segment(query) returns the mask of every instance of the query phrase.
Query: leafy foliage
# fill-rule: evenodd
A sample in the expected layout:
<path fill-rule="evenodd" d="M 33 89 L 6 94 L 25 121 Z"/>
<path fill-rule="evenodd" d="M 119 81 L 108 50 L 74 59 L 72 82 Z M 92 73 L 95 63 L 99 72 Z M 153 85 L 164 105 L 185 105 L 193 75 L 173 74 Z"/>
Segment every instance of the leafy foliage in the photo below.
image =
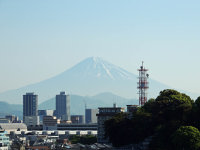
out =
<path fill-rule="evenodd" d="M 190 125 L 192 125 L 199 129 L 200 129 L 200 116 L 199 118 L 200 110 L 200 97 L 198 97 L 193 105 L 192 111 L 189 117 L 188 118 L 188 119 L 190 123 Z"/>
<path fill-rule="evenodd" d="M 165 150 L 172 149 L 176 149 L 176 145 L 174 145 L 175 138 L 174 133 L 182 126 L 190 126 L 192 125 L 199 128 L 200 126 L 200 119 L 198 116 L 200 112 L 200 97 L 194 102 L 190 97 L 183 93 L 181 93 L 175 90 L 167 89 L 160 92 L 159 96 L 155 99 L 150 99 L 144 106 L 140 107 L 137 111 L 133 113 L 132 118 L 129 118 L 127 114 L 122 113 L 117 115 L 111 119 L 105 122 L 105 126 L 106 138 L 107 136 L 114 146 L 120 146 L 128 144 L 138 143 L 142 141 L 149 136 L 154 136 L 149 146 L 149 149 L 159 150 L 160 149 Z"/>
<path fill-rule="evenodd" d="M 173 144 L 174 144 L 176 149 L 179 150 L 196 150 L 200 149 L 200 133 L 198 129 L 194 127 L 190 126 L 181 126 L 180 128 L 176 130 L 176 132 L 172 135 L 173 139 L 172 138 Z"/>
<path fill-rule="evenodd" d="M 127 117 L 128 117 L 127 114 L 123 113 L 120 113 L 116 115 L 116 116 L 109 120 L 105 121 L 105 133 L 106 131 L 105 137 L 109 137 L 109 139 L 113 144 L 113 145 L 117 146 L 124 145 L 128 144 L 131 140 L 131 133 L 133 132 L 132 123 Z M 124 126 L 127 128 L 122 128 Z M 130 138 L 125 138 L 128 137 Z"/>
<path fill-rule="evenodd" d="M 97 142 L 97 140 L 96 136 L 90 135 L 84 135 L 82 136 L 74 135 L 69 138 L 69 139 L 73 145 L 74 144 L 78 143 L 85 144 L 93 144 Z"/>

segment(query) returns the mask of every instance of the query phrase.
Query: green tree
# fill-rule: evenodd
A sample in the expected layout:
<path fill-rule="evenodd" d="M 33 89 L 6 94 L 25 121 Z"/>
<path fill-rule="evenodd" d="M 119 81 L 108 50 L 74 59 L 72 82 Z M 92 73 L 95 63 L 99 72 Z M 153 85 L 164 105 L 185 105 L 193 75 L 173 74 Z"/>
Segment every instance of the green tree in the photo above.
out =
<path fill-rule="evenodd" d="M 163 150 L 168 149 L 172 149 L 172 143 L 171 138 L 168 138 L 181 126 L 187 125 L 189 124 L 188 119 L 189 118 L 192 111 L 193 101 L 190 97 L 183 93 L 177 92 L 179 91 L 168 89 L 161 91 L 159 95 L 155 100 L 151 102 L 151 105 L 147 103 L 148 106 L 144 106 L 145 111 L 152 113 L 152 117 L 154 126 L 154 131 L 155 135 L 150 146 L 153 149 L 158 149 L 158 147 L 162 149 Z"/>
<path fill-rule="evenodd" d="M 192 99 L 188 96 L 175 90 L 167 89 L 160 92 L 159 96 L 155 99 L 150 99 L 145 105 L 141 107 L 135 112 L 133 114 L 131 119 L 124 113 L 119 114 L 111 119 L 105 122 L 105 127 L 106 137 L 109 137 L 110 142 L 115 146 L 119 146 L 134 143 L 138 143 L 142 141 L 149 136 L 154 136 L 150 145 L 150 149 L 159 150 L 164 150 L 173 149 L 173 145 L 171 135 L 181 126 L 186 126 L 191 125 L 191 121 L 192 122 L 200 123 L 200 120 L 197 119 L 197 112 L 200 113 L 200 98 L 194 103 Z M 191 114 L 196 114 L 196 118 L 191 119 Z M 195 111 L 192 109 L 195 105 Z"/>
<path fill-rule="evenodd" d="M 186 118 L 187 120 L 187 116 L 191 111 L 193 102 L 190 97 L 182 93 L 180 93 L 177 91 L 169 89 L 168 89 L 160 92 L 160 94 L 155 100 L 154 110 L 152 110 L 153 116 L 160 120 L 156 120 L 160 122 L 157 123 L 166 123 L 170 121 L 171 120 L 178 120 L 181 122 L 185 122 Z"/>
<path fill-rule="evenodd" d="M 83 144 L 89 144 L 87 145 L 93 144 L 97 142 L 97 137 L 93 135 L 83 135 L 85 136 L 80 136 L 80 143 Z"/>
<path fill-rule="evenodd" d="M 181 126 L 180 128 L 176 130 L 176 131 L 172 136 L 173 139 L 172 140 L 173 143 L 175 148 L 178 150 L 196 150 L 200 149 L 200 133 L 198 129 L 192 126 Z"/>
<path fill-rule="evenodd" d="M 199 118 L 200 110 L 200 97 L 198 97 L 195 102 L 194 102 L 192 111 L 189 118 L 188 117 L 188 121 L 190 122 L 190 124 L 194 126 L 200 130 L 200 116 Z"/>
<path fill-rule="evenodd" d="M 112 118 L 106 121 L 105 121 L 104 125 L 105 131 L 105 137 L 108 138 L 111 143 L 115 146 L 120 146 L 132 143 L 132 139 L 131 135 L 133 132 L 132 122 L 131 121 L 128 117 L 126 113 L 119 113 Z"/>
<path fill-rule="evenodd" d="M 141 109 L 139 108 L 136 113 L 133 114 L 132 123 L 133 131 L 132 136 L 133 136 L 132 140 L 133 143 L 137 143 L 141 142 L 147 137 L 152 135 L 154 131 L 154 127 L 152 118 L 152 114 L 148 112 L 145 112 L 141 107 Z"/>
<path fill-rule="evenodd" d="M 69 139 L 72 144 L 80 143 L 80 136 L 76 135 L 71 135 L 69 138 Z"/>
<path fill-rule="evenodd" d="M 143 111 L 143 109 L 140 109 L 133 113 L 133 118 L 131 119 L 128 118 L 126 113 L 121 113 L 117 115 L 109 120 L 105 121 L 104 125 L 105 127 L 105 136 L 108 137 L 110 142 L 115 146 L 120 146 L 134 143 L 138 143 L 142 141 L 147 137 L 151 135 L 152 135 L 153 131 L 152 122 L 152 118 L 151 114 Z"/>
<path fill-rule="evenodd" d="M 72 144 L 78 144 L 76 143 L 87 144 L 93 144 L 97 142 L 97 137 L 92 135 L 81 135 L 83 136 L 77 135 L 73 135 L 71 136 L 70 136 L 69 140 L 70 140 Z"/>

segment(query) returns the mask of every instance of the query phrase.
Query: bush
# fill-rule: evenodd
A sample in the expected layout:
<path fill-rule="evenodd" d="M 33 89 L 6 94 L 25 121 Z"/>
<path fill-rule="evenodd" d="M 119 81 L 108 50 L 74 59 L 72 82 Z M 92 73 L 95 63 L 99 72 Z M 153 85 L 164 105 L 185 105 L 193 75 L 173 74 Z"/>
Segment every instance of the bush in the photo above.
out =
<path fill-rule="evenodd" d="M 172 141 L 174 145 L 177 150 L 196 150 L 200 149 L 200 133 L 198 129 L 192 126 L 181 126 L 172 136 Z"/>
<path fill-rule="evenodd" d="M 83 135 L 81 136 L 75 135 L 71 136 L 70 136 L 69 140 L 70 140 L 72 144 L 76 144 L 78 143 L 85 144 L 89 144 L 87 145 L 93 144 L 97 142 L 97 140 L 96 136 L 90 135 Z"/>

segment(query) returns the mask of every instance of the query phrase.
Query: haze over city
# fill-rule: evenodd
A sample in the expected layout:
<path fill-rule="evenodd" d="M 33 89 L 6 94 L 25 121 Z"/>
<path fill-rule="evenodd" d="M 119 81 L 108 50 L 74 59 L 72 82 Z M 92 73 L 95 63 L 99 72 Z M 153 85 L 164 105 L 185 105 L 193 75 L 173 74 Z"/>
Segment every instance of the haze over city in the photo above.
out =
<path fill-rule="evenodd" d="M 200 1 L 172 0 L 165 1 L 157 0 L 146 1 L 142 0 L 47 0 L 12 0 L 6 1 L 0 0 L 0 150 L 23 150 L 27 149 L 52 150 L 146 150 L 200 150 L 200 144 L 200 71 L 198 67 L 200 52 Z"/>
<path fill-rule="evenodd" d="M 100 57 L 135 74 L 142 61 L 144 61 L 146 67 L 150 69 L 149 73 L 151 78 L 176 89 L 180 89 L 195 93 L 200 93 L 199 80 L 200 72 L 197 66 L 200 62 L 199 55 L 199 45 L 200 33 L 199 26 L 200 22 L 199 17 L 200 12 L 199 5 L 200 1 L 174 1 L 170 0 L 165 2 L 157 0 L 149 1 L 115 1 L 117 0 L 104 1 L 106 0 L 96 1 L 89 0 L 85 1 L 66 1 L 62 0 L 58 1 L 30 1 L 20 0 L 16 1 L 0 1 L 0 57 L 1 79 L 0 92 L 18 88 L 50 78 L 70 68 L 79 62 L 89 57 L 94 56 Z"/>

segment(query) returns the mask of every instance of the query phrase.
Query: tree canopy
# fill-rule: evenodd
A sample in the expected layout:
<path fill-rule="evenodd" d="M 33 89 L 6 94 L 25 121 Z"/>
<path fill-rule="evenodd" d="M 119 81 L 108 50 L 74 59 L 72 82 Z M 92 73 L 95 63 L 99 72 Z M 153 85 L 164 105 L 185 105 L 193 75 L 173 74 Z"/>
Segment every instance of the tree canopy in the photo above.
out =
<path fill-rule="evenodd" d="M 177 135 L 178 131 L 183 129 L 179 127 L 185 126 L 187 127 L 191 125 L 198 128 L 200 127 L 200 120 L 198 116 L 200 112 L 200 96 L 195 102 L 187 95 L 171 89 L 167 89 L 160 92 L 160 93 L 156 99 L 151 99 L 143 106 L 138 108 L 138 110 L 132 114 L 132 118 L 126 117 L 129 115 L 121 113 L 117 115 L 113 118 L 105 122 L 106 135 L 110 140 L 110 141 L 114 146 L 118 146 L 142 142 L 146 137 L 152 136 L 153 138 L 149 146 L 149 149 L 160 149 L 164 150 L 171 149 L 175 149 L 174 141 L 176 136 L 171 135 Z"/>
<path fill-rule="evenodd" d="M 176 130 L 174 134 L 171 136 L 173 137 L 172 140 L 174 145 L 177 150 L 196 150 L 200 149 L 200 133 L 198 129 L 194 127 L 190 126 L 181 126 L 180 128 Z"/>

